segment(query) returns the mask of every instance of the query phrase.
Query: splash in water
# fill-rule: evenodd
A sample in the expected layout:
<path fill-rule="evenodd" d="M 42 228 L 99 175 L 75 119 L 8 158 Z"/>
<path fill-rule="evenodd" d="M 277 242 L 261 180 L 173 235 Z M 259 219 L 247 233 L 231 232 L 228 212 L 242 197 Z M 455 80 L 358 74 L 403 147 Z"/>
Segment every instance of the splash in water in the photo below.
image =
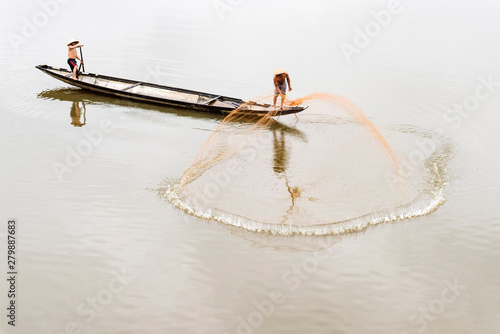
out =
<path fill-rule="evenodd" d="M 268 115 L 257 119 L 240 112 L 244 107 L 235 110 L 223 120 L 203 145 L 179 182 L 172 182 L 166 189 L 165 197 L 176 207 L 191 215 L 252 231 L 263 231 L 280 234 L 305 234 L 316 235 L 335 234 L 362 230 L 371 225 L 429 214 L 444 202 L 443 190 L 445 173 L 439 157 L 448 154 L 436 136 L 436 152 L 428 152 L 412 174 L 402 175 L 393 151 L 381 134 L 356 105 L 341 96 L 318 93 L 286 102 L 287 107 L 307 103 L 313 107 L 301 114 L 297 120 L 292 116 L 280 119 L 280 110 L 270 108 Z M 400 163 L 406 160 L 417 147 L 413 144 L 428 135 L 419 130 L 405 131 L 396 129 L 388 132 L 396 146 Z M 402 191 L 397 180 L 409 185 Z M 266 95 L 255 100 L 260 101 L 273 97 Z"/>
<path fill-rule="evenodd" d="M 244 119 L 248 119 L 249 115 L 242 112 L 248 104 L 270 99 L 272 95 L 268 94 L 264 94 L 254 99 L 250 102 L 246 103 L 235 109 L 227 116 L 223 120 L 212 134 L 205 142 L 195 157 L 194 161 L 186 171 L 180 183 L 181 188 L 187 183 L 192 181 L 209 166 L 228 158 L 251 143 L 261 134 L 262 130 L 267 128 L 276 121 L 273 117 L 280 117 L 281 113 L 279 107 L 270 108 L 268 114 L 258 118 L 253 125 L 244 131 L 243 135 L 252 134 L 248 140 L 230 150 L 219 151 L 216 155 L 209 156 L 205 154 L 207 149 L 217 135 L 229 124 L 239 122 Z M 391 158 L 397 171 L 399 172 L 399 167 L 394 153 L 385 139 L 378 130 L 362 111 L 359 107 L 344 97 L 338 95 L 323 93 L 314 93 L 294 100 L 285 99 L 285 105 L 290 107 L 303 105 L 305 102 L 318 101 L 326 101 L 352 117 L 357 122 L 369 131 L 385 149 Z"/>

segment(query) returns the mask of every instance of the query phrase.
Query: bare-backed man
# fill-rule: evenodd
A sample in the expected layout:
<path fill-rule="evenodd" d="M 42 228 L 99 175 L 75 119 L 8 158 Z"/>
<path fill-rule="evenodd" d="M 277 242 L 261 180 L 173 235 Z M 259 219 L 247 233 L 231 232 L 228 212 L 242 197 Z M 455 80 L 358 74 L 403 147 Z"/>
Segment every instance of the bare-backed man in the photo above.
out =
<path fill-rule="evenodd" d="M 275 89 L 274 91 L 273 108 L 275 108 L 278 96 L 279 94 L 281 97 L 281 104 L 280 111 L 281 109 L 282 111 L 285 98 L 286 98 L 287 84 L 288 82 L 288 88 L 290 92 L 292 89 L 290 82 L 290 78 L 287 72 L 282 69 L 283 68 L 278 67 L 274 73 L 274 78 L 273 78 Z"/>
<path fill-rule="evenodd" d="M 78 68 L 76 60 L 77 58 L 82 64 L 83 62 L 78 56 L 77 52 L 77 48 L 84 46 L 79 44 L 78 45 L 79 41 L 77 40 L 71 39 L 67 45 L 68 47 L 68 63 L 73 74 L 72 76 L 76 81 L 77 77 L 77 68 Z"/>

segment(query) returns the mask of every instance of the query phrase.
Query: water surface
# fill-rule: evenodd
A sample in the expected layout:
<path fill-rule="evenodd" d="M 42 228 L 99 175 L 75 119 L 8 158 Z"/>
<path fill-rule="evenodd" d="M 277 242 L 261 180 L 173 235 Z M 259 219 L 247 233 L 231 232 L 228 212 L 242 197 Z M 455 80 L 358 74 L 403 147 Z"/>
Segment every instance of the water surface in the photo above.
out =
<path fill-rule="evenodd" d="M 67 2 L 27 37 L 23 37 L 23 25 L 44 10 L 37 1 L 1 4 L 0 77 L 2 108 L 0 127 L 0 204 L 3 220 L 13 217 L 19 219 L 19 283 L 17 333 L 61 333 L 74 322 L 86 333 L 495 333 L 499 327 L 500 234 L 498 130 L 500 98 L 497 85 L 470 111 L 453 110 L 453 104 L 463 104 L 488 77 L 499 82 L 500 49 L 495 43 L 500 32 L 499 7 L 495 1 L 401 1 L 403 10 L 348 62 L 340 48 L 342 42 L 353 44 L 356 33 L 374 19 L 371 12 L 388 8 L 386 1 L 251 1 L 234 2 L 221 17 L 211 1 L 183 1 Z M 211 219 L 201 219 L 174 206 L 163 196 L 168 188 L 180 180 L 202 145 L 223 118 L 192 111 L 127 102 L 71 88 L 34 69 L 38 63 L 66 67 L 66 41 L 70 38 L 78 38 L 83 44 L 87 71 L 249 99 L 271 92 L 271 76 L 276 66 L 286 68 L 292 79 L 291 99 L 315 92 L 339 93 L 357 104 L 385 137 L 404 168 L 407 192 L 391 188 L 385 172 L 395 173 L 390 159 L 368 133 L 347 117 L 311 107 L 296 120 L 293 116 L 280 118 L 276 126 L 266 129 L 257 160 L 250 162 L 217 202 L 217 208 L 261 222 L 279 222 L 291 207 L 285 175 L 301 194 L 296 224 L 335 222 L 381 211 L 395 215 L 394 208 L 414 203 L 419 210 L 431 203 L 436 181 L 443 199 L 431 214 L 379 224 L 355 233 L 322 233 L 318 236 L 259 233 Z M 63 174 L 56 172 L 53 165 L 64 164 L 93 135 L 101 138 L 80 161 L 75 160 Z M 431 138 L 436 145 L 416 166 L 403 163 L 419 150 L 418 138 Z M 442 292 L 452 284 L 460 285 L 451 303 L 443 301 Z M 251 124 L 238 123 L 226 128 L 228 134 L 238 136 Z M 10 39 L 13 33 L 25 38 L 16 51 Z M 0 328 L 12 332 L 3 319 Z M 433 175 L 432 165 L 444 168 Z M 112 124 L 104 133 L 102 124 Z"/>

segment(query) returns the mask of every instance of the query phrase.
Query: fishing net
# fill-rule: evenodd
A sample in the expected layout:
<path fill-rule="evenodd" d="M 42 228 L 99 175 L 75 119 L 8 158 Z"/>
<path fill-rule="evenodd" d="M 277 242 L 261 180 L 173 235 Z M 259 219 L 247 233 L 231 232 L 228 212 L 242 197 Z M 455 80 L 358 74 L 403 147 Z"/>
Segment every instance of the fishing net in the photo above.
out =
<path fill-rule="evenodd" d="M 165 196 L 173 205 L 187 213 L 199 218 L 213 220 L 229 225 L 242 227 L 251 231 L 264 231 L 279 234 L 305 234 L 314 235 L 335 234 L 361 230 L 370 225 L 432 213 L 443 201 L 444 167 L 435 163 L 436 156 L 442 157 L 444 146 L 437 137 L 416 129 L 411 130 L 399 128 L 385 130 L 397 147 L 394 152 L 380 132 L 358 107 L 342 96 L 322 93 L 316 93 L 294 100 L 286 100 L 285 106 L 310 105 L 309 109 L 297 116 L 280 116 L 279 108 L 271 109 L 267 116 L 252 119 L 242 113 L 244 105 L 232 112 L 225 118 L 202 146 L 180 180 L 170 184 Z M 429 141 L 424 152 L 403 171 L 399 162 L 406 162 L 419 148 L 424 139 Z M 259 102 L 272 100 L 271 94 L 265 94 L 253 100 Z"/>

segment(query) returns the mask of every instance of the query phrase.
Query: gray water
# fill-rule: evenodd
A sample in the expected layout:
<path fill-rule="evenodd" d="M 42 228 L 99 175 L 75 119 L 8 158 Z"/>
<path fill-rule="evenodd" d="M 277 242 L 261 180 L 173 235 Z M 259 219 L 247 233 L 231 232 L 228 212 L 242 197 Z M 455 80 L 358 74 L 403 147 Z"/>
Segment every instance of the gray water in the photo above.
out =
<path fill-rule="evenodd" d="M 0 41 L 0 139 L 0 209 L 4 223 L 13 218 L 18 221 L 18 273 L 16 327 L 9 326 L 4 314 L 0 329 L 8 333 L 497 333 L 500 326 L 500 257 L 498 125 L 500 100 L 499 4 L 495 1 L 401 1 L 399 6 L 383 1 L 147 1 L 91 2 L 1 2 L 0 19 L 3 37 Z M 197 208 L 184 193 L 183 206 L 169 198 L 203 144 L 223 120 L 221 116 L 119 100 L 69 87 L 33 68 L 40 63 L 66 68 L 66 44 L 72 37 L 82 41 L 86 71 L 249 99 L 272 92 L 272 72 L 278 65 L 288 71 L 292 80 L 291 100 L 317 91 L 341 95 L 358 105 L 386 139 L 401 165 L 405 188 L 392 187 L 388 180 L 398 173 L 384 149 L 347 115 L 313 100 L 297 121 L 293 116 L 281 117 L 273 128 L 264 129 L 257 159 L 242 165 L 245 169 L 212 202 Z M 253 123 L 227 124 L 208 152 L 218 152 L 250 127 Z M 289 214 L 290 200 L 283 176 L 301 195 L 296 208 L 272 235 L 267 228 Z M 0 232 L 1 253 L 6 260 L 7 225 Z M 7 280 L 0 284 L 3 309 L 7 308 Z M 189 186 L 203 188 L 209 171 Z M 306 234 L 296 234 L 303 225 L 311 225 Z M 417 144 L 425 138 L 429 148 L 424 150 Z M 372 29 L 364 40 L 358 31 Z M 220 171 L 222 164 L 214 164 L 211 171 Z M 275 134 L 281 144 L 272 146 Z"/>

